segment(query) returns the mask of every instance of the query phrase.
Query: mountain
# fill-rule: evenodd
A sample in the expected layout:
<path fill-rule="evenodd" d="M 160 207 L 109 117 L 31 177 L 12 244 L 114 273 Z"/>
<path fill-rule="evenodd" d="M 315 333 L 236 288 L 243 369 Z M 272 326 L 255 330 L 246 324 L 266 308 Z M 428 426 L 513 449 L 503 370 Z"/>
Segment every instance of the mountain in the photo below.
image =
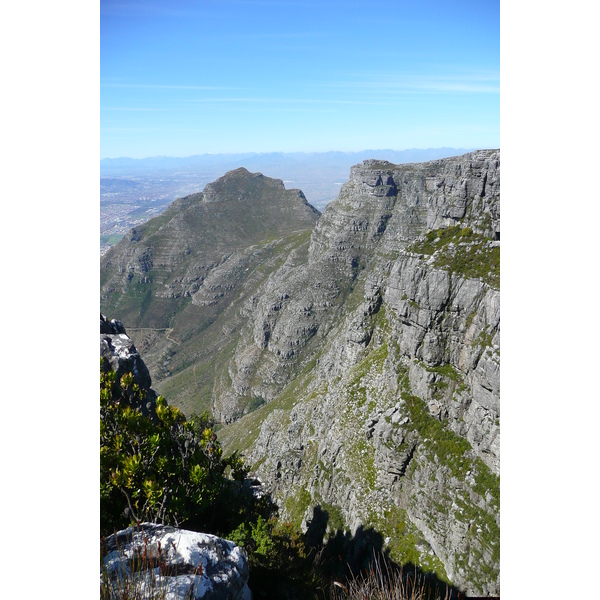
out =
<path fill-rule="evenodd" d="M 279 502 L 283 515 L 305 529 L 323 519 L 327 527 L 354 531 L 368 526 L 379 532 L 393 557 L 434 572 L 472 595 L 499 594 L 499 243 L 500 152 L 492 149 L 428 162 L 398 165 L 381 160 L 367 160 L 351 169 L 350 178 L 319 218 L 297 191 L 284 191 L 282 183 L 240 170 L 226 175 L 199 194 L 176 202 L 161 216 L 127 235 L 102 261 L 102 312 L 122 319 L 153 374 L 156 389 L 186 410 L 209 407 L 225 426 L 218 434 L 226 449 L 243 451 L 258 477 L 268 485 Z M 241 237 L 234 222 L 254 233 Z"/>
<path fill-rule="evenodd" d="M 339 193 L 341 184 L 346 181 L 351 166 L 365 159 L 376 158 L 398 163 L 418 162 L 464 154 L 468 150 L 451 148 L 388 150 L 366 150 L 358 152 L 342 152 L 282 153 L 205 154 L 187 157 L 152 157 L 140 159 L 122 158 L 106 158 L 100 161 L 101 183 L 101 211 L 105 214 L 102 221 L 109 219 L 111 206 L 129 204 L 135 212 L 132 218 L 140 218 L 151 209 L 160 209 L 165 203 L 185 194 L 202 191 L 204 185 L 226 172 L 241 167 L 284 180 L 289 186 L 302 189 L 311 204 L 321 209 Z M 155 216 L 149 213 L 145 217 Z"/>
<path fill-rule="evenodd" d="M 292 165 L 303 164 L 337 166 L 349 165 L 374 157 L 400 163 L 416 162 L 463 154 L 467 149 L 445 148 L 431 148 L 427 149 L 418 149 L 396 150 L 387 149 L 352 152 L 331 151 L 327 152 L 287 152 L 220 154 L 205 154 L 186 157 L 169 157 L 163 156 L 134 159 L 126 157 L 112 158 L 105 158 L 100 161 L 101 177 L 107 177 L 124 174 L 187 172 L 195 172 L 199 169 L 237 167 L 241 165 L 264 167 L 286 168 Z M 347 168 L 342 175 L 347 176 Z"/>
<path fill-rule="evenodd" d="M 306 249 L 311 232 L 320 213 L 308 204 L 300 190 L 286 190 L 282 182 L 240 168 L 207 185 L 203 192 L 178 199 L 161 215 L 130 231 L 120 243 L 110 249 L 101 261 L 102 308 L 107 314 L 118 315 L 143 355 L 160 392 L 176 397 L 188 413 L 208 408 L 211 395 L 217 379 L 226 377 L 228 360 L 243 320 L 239 314 L 239 305 L 262 284 L 292 251 L 301 252 Z M 202 403 L 197 404 L 198 392 Z"/>

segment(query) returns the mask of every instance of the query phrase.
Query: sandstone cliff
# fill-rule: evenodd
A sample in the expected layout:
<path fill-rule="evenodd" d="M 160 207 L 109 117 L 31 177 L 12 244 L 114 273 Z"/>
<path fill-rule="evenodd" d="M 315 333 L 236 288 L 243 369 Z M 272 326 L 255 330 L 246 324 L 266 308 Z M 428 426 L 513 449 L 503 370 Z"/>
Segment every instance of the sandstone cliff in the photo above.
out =
<path fill-rule="evenodd" d="M 499 151 L 481 151 L 461 157 L 422 164 L 396 166 L 370 160 L 354 168 L 338 199 L 326 208 L 315 229 L 304 262 L 291 261 L 285 270 L 275 271 L 253 300 L 245 305 L 245 346 L 234 355 L 230 369 L 232 387 L 214 403 L 226 421 L 235 393 L 258 395 L 272 402 L 226 428 L 221 435 L 226 444 L 246 449 L 258 475 L 272 487 L 286 515 L 306 527 L 315 505 L 328 509 L 331 521 L 353 532 L 360 526 L 373 526 L 385 536 L 389 548 L 399 560 L 416 562 L 473 594 L 499 593 Z"/>

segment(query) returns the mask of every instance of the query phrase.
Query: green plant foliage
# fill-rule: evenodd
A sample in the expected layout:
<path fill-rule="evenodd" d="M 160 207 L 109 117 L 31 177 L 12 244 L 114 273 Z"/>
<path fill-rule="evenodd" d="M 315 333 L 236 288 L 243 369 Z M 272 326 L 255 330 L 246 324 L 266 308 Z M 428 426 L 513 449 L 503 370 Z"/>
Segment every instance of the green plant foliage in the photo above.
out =
<path fill-rule="evenodd" d="M 243 522 L 227 537 L 245 549 L 248 556 L 250 571 L 249 585 L 256 597 L 281 598 L 314 598 L 318 587 L 323 586 L 313 553 L 306 543 L 301 531 L 291 523 L 282 521 L 273 515 L 269 520 L 260 516 L 253 522 Z"/>
<path fill-rule="evenodd" d="M 244 503 L 239 501 L 241 490 L 234 490 L 233 482 L 239 489 L 246 472 L 240 459 L 236 454 L 225 460 L 207 414 L 187 419 L 179 409 L 167 405 L 165 398 L 158 396 L 154 406 L 146 401 L 147 392 L 134 384 L 132 374 L 124 374 L 118 382 L 114 372 L 104 372 L 101 367 L 100 382 L 100 461 L 101 531 L 106 534 L 140 520 L 177 525 L 185 523 L 208 530 L 227 527 L 227 523 L 242 516 Z M 227 513 L 236 502 L 238 507 L 234 512 Z"/>
<path fill-rule="evenodd" d="M 436 256 L 433 265 L 437 268 L 442 268 L 467 278 L 480 278 L 493 288 L 499 289 L 500 283 L 500 247 L 481 235 L 473 232 L 471 228 L 457 225 L 451 227 L 429 231 L 423 238 L 414 243 L 406 249 L 412 252 Z"/>
<path fill-rule="evenodd" d="M 261 397 L 254 397 L 252 398 L 251 398 L 248 404 L 248 408 L 249 412 L 253 412 L 255 410 L 259 408 L 266 403 L 265 399 Z"/>

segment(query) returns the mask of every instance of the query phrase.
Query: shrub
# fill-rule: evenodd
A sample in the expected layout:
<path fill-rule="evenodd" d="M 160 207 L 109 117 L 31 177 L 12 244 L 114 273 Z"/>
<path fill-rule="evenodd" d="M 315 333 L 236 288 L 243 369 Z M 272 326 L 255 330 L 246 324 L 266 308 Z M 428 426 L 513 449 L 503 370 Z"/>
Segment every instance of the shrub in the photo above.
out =
<path fill-rule="evenodd" d="M 235 483 L 240 487 L 245 474 L 241 460 L 235 455 L 225 461 L 208 415 L 194 416 L 188 420 L 179 409 L 169 406 L 160 395 L 154 403 L 147 402 L 147 392 L 134 383 L 132 374 L 124 374 L 118 382 L 114 372 L 104 372 L 101 368 L 100 403 L 100 459 L 101 533 L 108 533 L 142 520 L 179 526 L 185 522 L 189 528 L 195 527 L 208 531 L 224 526 L 230 515 L 224 514 L 233 491 L 230 484 Z M 217 501 L 222 498 L 224 502 L 219 507 Z M 230 472 L 231 479 L 225 476 L 226 470 Z"/>
<path fill-rule="evenodd" d="M 314 561 L 315 553 L 308 546 L 301 532 L 292 523 L 281 521 L 275 515 L 267 519 L 260 516 L 253 522 L 244 522 L 229 535 L 229 539 L 242 546 L 248 555 L 250 571 L 249 585 L 255 596 L 277 599 L 306 598 L 315 598 L 317 589 L 323 585 L 322 578 Z"/>

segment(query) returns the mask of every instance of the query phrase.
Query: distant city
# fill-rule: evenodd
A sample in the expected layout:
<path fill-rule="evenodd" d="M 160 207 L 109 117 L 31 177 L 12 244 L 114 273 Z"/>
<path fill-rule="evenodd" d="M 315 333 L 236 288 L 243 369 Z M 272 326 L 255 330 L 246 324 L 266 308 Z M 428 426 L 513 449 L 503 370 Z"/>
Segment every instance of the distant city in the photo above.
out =
<path fill-rule="evenodd" d="M 210 177 L 190 174 L 155 175 L 143 174 L 124 174 L 100 178 L 100 250 L 101 256 L 113 245 L 119 241 L 127 231 L 164 211 L 173 200 L 202 190 L 205 184 L 211 181 Z"/>
<path fill-rule="evenodd" d="M 341 185 L 348 180 L 351 166 L 371 158 L 386 160 L 395 163 L 419 162 L 463 154 L 472 149 L 441 148 L 437 149 L 395 151 L 391 150 L 367 150 L 360 152 L 233 154 L 201 155 L 183 158 L 161 157 L 141 159 L 119 158 L 101 160 L 100 197 L 100 254 L 102 255 L 131 229 L 164 211 L 174 199 L 202 191 L 205 185 L 215 180 L 231 170 L 240 167 L 282 180 L 287 189 L 301 189 L 310 203 L 321 211 L 338 195 Z"/>

